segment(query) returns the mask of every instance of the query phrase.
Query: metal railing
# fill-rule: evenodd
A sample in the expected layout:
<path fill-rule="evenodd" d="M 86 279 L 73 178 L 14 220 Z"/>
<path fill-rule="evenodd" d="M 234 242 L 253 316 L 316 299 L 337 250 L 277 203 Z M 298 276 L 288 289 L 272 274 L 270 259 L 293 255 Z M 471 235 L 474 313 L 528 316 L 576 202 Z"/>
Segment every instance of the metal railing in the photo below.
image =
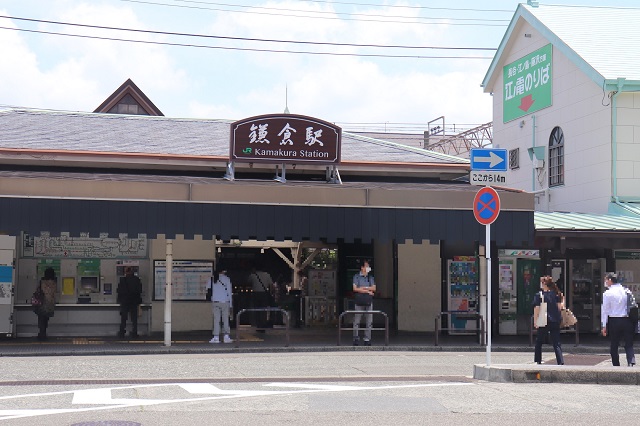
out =
<path fill-rule="evenodd" d="M 561 328 L 560 331 L 561 334 L 571 333 L 575 333 L 575 347 L 579 346 L 579 324 L 577 321 L 575 325 L 567 328 Z M 533 325 L 534 318 L 535 317 L 531 316 L 529 327 L 529 346 L 533 345 L 534 326 Z"/>
<path fill-rule="evenodd" d="M 280 308 L 274 307 L 267 307 L 263 308 L 248 308 L 240 310 L 236 315 L 236 331 L 235 348 L 239 347 L 240 318 L 243 313 L 248 312 L 281 312 L 285 321 L 285 347 L 288 347 L 290 342 L 290 335 L 289 330 L 290 322 L 289 313 L 285 310 Z M 260 328 L 258 327 L 250 326 L 253 328 Z"/>
<path fill-rule="evenodd" d="M 448 331 L 471 332 L 475 332 L 478 336 L 480 345 L 486 345 L 485 323 L 482 314 L 465 311 L 443 311 L 436 316 L 435 321 L 434 346 L 439 346 L 439 335 L 441 331 Z M 466 329 L 452 328 L 447 327 L 441 328 L 442 316 L 448 316 L 451 315 L 455 315 L 459 318 L 463 318 L 469 320 L 476 320 L 476 327 L 472 329 L 464 328 Z"/>
<path fill-rule="evenodd" d="M 385 330 L 385 346 L 389 346 L 389 323 L 388 316 L 385 312 L 377 310 L 367 311 L 346 310 L 342 312 L 339 316 L 338 321 L 338 334 L 337 345 L 341 347 L 341 332 L 344 330 L 349 330 L 353 331 L 355 327 L 342 327 L 342 319 L 345 314 L 357 314 L 357 313 L 365 315 L 372 314 L 380 314 L 384 316 L 385 320 L 385 328 L 375 327 L 371 327 L 370 331 L 378 331 Z M 365 327 L 359 327 L 359 329 L 368 329 Z"/>

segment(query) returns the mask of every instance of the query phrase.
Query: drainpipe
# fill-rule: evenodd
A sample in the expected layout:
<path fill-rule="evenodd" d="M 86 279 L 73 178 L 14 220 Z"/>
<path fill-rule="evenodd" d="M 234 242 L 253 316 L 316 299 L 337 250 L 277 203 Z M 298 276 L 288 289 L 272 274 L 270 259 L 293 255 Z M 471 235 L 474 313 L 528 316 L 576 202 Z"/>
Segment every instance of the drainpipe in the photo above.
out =
<path fill-rule="evenodd" d="M 532 114 L 532 147 L 536 148 L 536 116 Z M 536 191 L 536 178 L 535 174 L 536 174 L 535 168 L 532 168 L 532 191 Z"/>
<path fill-rule="evenodd" d="M 625 78 L 618 78 L 616 83 L 617 87 L 617 91 L 612 95 L 612 124 L 611 128 L 612 148 L 612 161 L 611 168 L 612 190 L 612 198 L 617 204 L 619 201 L 617 186 L 617 97 L 621 92 L 625 82 Z"/>

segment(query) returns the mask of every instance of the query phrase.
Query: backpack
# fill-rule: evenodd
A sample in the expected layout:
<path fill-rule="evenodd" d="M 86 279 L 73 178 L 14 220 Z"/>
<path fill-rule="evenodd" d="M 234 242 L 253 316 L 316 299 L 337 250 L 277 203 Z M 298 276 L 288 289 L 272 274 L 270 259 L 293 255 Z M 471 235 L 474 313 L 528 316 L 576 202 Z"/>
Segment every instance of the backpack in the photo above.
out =
<path fill-rule="evenodd" d="M 627 314 L 630 319 L 634 324 L 638 323 L 639 316 L 638 307 L 637 303 L 633 294 L 629 289 L 626 289 L 627 303 Z"/>

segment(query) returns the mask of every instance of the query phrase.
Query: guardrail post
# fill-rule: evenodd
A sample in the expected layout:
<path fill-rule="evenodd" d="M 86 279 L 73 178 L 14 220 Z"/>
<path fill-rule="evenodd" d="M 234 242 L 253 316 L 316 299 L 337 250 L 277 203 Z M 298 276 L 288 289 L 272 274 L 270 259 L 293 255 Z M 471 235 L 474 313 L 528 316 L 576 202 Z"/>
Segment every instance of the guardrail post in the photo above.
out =
<path fill-rule="evenodd" d="M 288 347 L 290 343 L 290 334 L 289 330 L 290 324 L 290 318 L 288 312 L 283 309 L 274 307 L 269 307 L 267 308 L 251 308 L 243 309 L 238 312 L 236 316 L 236 332 L 235 347 L 238 348 L 239 346 L 239 340 L 240 318 L 242 313 L 249 312 L 282 312 L 285 319 L 285 347 Z M 252 326 L 251 326 L 251 328 L 257 328 Z"/>
<path fill-rule="evenodd" d="M 358 313 L 369 314 L 382 314 L 385 318 L 385 346 L 389 346 L 389 323 L 388 316 L 385 312 L 379 311 L 364 311 L 346 310 L 341 313 L 338 318 L 338 334 L 337 345 L 341 347 L 341 332 L 345 330 L 354 330 L 353 326 L 351 327 L 342 327 L 342 319 L 345 314 L 354 314 Z M 381 330 L 380 328 L 376 328 L 372 327 L 371 330 Z"/>

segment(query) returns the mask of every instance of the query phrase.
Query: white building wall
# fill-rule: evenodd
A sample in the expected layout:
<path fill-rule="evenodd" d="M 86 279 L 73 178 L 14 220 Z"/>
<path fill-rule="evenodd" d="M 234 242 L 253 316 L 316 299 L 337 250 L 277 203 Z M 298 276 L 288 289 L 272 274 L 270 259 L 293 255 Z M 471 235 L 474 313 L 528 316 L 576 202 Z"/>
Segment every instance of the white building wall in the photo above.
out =
<path fill-rule="evenodd" d="M 640 200 L 640 93 L 620 93 L 617 98 L 616 104 L 617 118 L 616 135 L 617 155 L 617 169 L 615 173 L 617 181 L 617 196 L 622 200 L 636 201 Z"/>
<path fill-rule="evenodd" d="M 510 150 L 520 148 L 519 162 L 520 168 L 507 173 L 507 186 L 528 191 L 538 191 L 548 187 L 548 147 L 545 151 L 545 167 L 542 172 L 534 170 L 526 149 L 535 146 L 548 146 L 550 134 L 557 125 L 563 130 L 565 141 L 565 158 L 564 185 L 551 188 L 548 194 L 537 198 L 535 209 L 541 211 L 561 211 L 607 213 L 611 194 L 611 102 L 607 95 L 569 59 L 557 49 L 553 48 L 552 79 L 552 106 L 503 124 L 503 88 L 502 67 L 548 44 L 548 40 L 526 23 L 515 30 L 505 52 L 505 60 L 496 71 L 497 77 L 493 91 L 494 125 L 493 146 Z M 525 32 L 532 37 L 524 37 Z M 640 171 L 640 165 L 635 167 Z"/>
<path fill-rule="evenodd" d="M 435 331 L 434 320 L 441 308 L 441 265 L 439 245 L 433 245 L 426 241 L 421 244 L 414 244 L 410 242 L 403 244 L 398 244 L 398 329 L 404 331 Z"/>

